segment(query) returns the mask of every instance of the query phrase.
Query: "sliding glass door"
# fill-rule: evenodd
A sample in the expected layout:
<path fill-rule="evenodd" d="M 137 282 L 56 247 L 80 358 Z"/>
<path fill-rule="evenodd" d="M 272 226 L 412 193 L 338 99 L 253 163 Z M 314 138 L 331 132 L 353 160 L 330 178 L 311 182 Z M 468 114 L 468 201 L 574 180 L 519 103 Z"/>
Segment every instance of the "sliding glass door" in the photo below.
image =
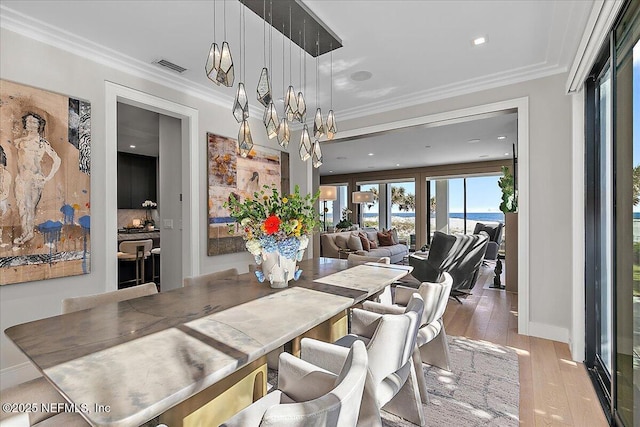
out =
<path fill-rule="evenodd" d="M 609 45 L 605 48 L 586 85 L 586 208 L 586 357 L 585 361 L 600 397 L 607 416 L 618 425 L 628 427 L 640 424 L 640 170 L 640 2 L 631 1 L 611 32 Z"/>

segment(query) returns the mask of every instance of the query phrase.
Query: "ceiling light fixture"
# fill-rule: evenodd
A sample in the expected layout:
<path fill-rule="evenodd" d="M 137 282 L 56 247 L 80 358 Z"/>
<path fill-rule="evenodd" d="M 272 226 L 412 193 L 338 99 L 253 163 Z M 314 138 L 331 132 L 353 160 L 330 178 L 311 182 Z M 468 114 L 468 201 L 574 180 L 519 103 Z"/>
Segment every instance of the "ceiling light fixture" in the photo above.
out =
<path fill-rule="evenodd" d="M 473 40 L 473 44 L 476 46 L 484 44 L 487 41 L 485 37 L 479 37 Z"/>
<path fill-rule="evenodd" d="M 277 112 L 275 106 L 273 102 L 273 98 L 271 98 L 263 119 L 267 133 L 268 138 L 272 139 L 276 137 L 279 123 Z M 270 19 L 269 42 L 269 68 L 273 70 L 272 63 L 272 36 L 273 22 L 272 5 L 272 1 L 270 0 L 270 9 L 269 13 Z"/>
<path fill-rule="evenodd" d="M 234 107 L 234 116 L 241 124 L 238 134 L 238 147 L 241 157 L 246 158 L 253 147 L 253 143 L 248 120 L 249 115 L 248 104 L 248 99 L 245 90 L 244 83 L 246 76 L 246 48 L 245 44 L 246 40 L 245 29 L 245 12 L 243 2 L 245 0 L 241 0 L 240 13 L 240 26 L 241 30 L 240 35 L 240 64 L 239 68 L 242 81 L 238 83 L 238 90 Z"/>
<path fill-rule="evenodd" d="M 136 148 L 136 145 L 131 145 L 128 147 L 132 148 Z"/>
<path fill-rule="evenodd" d="M 305 72 L 305 79 L 303 87 L 302 68 L 302 64 L 304 52 L 300 46 L 299 57 L 299 66 L 300 86 L 300 90 L 297 95 L 297 103 L 298 109 L 296 115 L 296 119 L 301 123 L 305 122 L 306 116 L 306 103 L 303 92 L 302 90 L 306 91 L 306 71 Z M 306 20 L 303 20 L 303 33 L 305 30 L 306 24 Z M 306 44 L 306 35 L 304 36 L 305 42 L 302 44 Z M 303 38 L 301 34 L 299 34 L 299 39 Z M 306 70 L 306 59 L 304 65 Z"/>
<path fill-rule="evenodd" d="M 291 38 L 291 6 L 289 6 L 289 75 L 289 79 L 290 83 L 285 95 L 285 101 L 284 116 L 289 122 L 293 122 L 296 117 L 298 112 L 298 108 L 295 89 L 292 85 L 291 58 L 291 47 L 292 43 Z M 284 24 L 283 22 L 283 77 L 285 72 L 284 59 L 284 39 L 285 35 Z"/>
<path fill-rule="evenodd" d="M 506 139 L 506 136 L 498 136 L 497 138 L 498 140 L 502 140 Z"/>
<path fill-rule="evenodd" d="M 214 9 L 213 18 L 213 41 L 210 48 L 205 65 L 205 71 L 207 78 L 213 82 L 217 85 L 220 85 L 220 82 L 218 82 L 217 77 L 218 69 L 220 65 L 220 51 L 218 46 L 215 41 L 216 33 L 216 3 L 214 0 L 213 5 Z"/>
<path fill-rule="evenodd" d="M 226 39 L 226 0 L 223 1 L 223 7 L 224 40 L 222 44 L 220 56 L 220 61 L 216 78 L 219 83 L 227 87 L 232 87 L 234 82 L 234 66 L 229 45 Z"/>
<path fill-rule="evenodd" d="M 375 154 L 373 153 L 368 153 L 368 156 L 372 156 Z"/>
<path fill-rule="evenodd" d="M 317 53 L 316 60 L 316 91 L 315 95 L 316 101 L 316 107 L 317 107 L 314 120 L 314 138 L 319 139 L 325 132 L 323 121 L 322 114 L 318 99 L 319 99 L 320 82 L 319 73 L 319 32 L 318 34 L 316 44 L 316 49 Z"/>
<path fill-rule="evenodd" d="M 473 139 L 466 141 L 471 144 L 477 143 L 481 141 L 478 139 Z"/>
<path fill-rule="evenodd" d="M 277 130 L 277 136 L 278 142 L 283 148 L 287 148 L 290 138 L 290 130 L 289 125 L 287 119 L 287 103 L 285 100 L 285 109 L 284 113 Z M 282 87 L 284 90 L 285 84 L 285 75 L 284 71 L 285 67 L 285 47 L 284 26 L 284 22 L 283 24 L 282 52 L 282 61 L 283 66 L 282 79 Z M 285 99 L 289 96 L 288 90 Z M 292 89 L 291 85 L 289 88 Z"/>
<path fill-rule="evenodd" d="M 265 30 L 266 26 L 266 0 L 263 0 L 263 67 L 259 79 L 257 87 L 257 99 L 265 108 L 268 107 L 272 99 L 269 75 L 269 69 L 267 68 L 266 51 L 267 51 L 266 44 L 267 39 Z"/>
<path fill-rule="evenodd" d="M 335 115 L 333 109 L 332 99 L 333 83 L 333 50 L 331 44 L 330 59 L 330 109 L 328 113 L 326 125 L 326 131 L 328 140 L 332 140 L 337 132 L 337 128 L 336 124 Z"/>

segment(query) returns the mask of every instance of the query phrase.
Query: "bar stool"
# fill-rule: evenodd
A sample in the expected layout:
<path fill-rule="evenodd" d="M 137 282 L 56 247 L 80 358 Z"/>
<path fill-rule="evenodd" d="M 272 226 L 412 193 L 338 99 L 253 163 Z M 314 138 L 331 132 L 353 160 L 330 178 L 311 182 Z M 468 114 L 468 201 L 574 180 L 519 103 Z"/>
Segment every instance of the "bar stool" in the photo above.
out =
<path fill-rule="evenodd" d="M 123 281 L 119 281 L 119 285 L 133 283 L 136 285 L 141 284 L 145 282 L 144 273 L 145 275 L 145 261 L 151 254 L 153 243 L 153 239 L 148 239 L 144 240 L 133 240 L 121 242 L 119 246 L 118 259 L 121 262 L 135 262 L 136 274 L 135 279 Z"/>
<path fill-rule="evenodd" d="M 162 248 L 159 247 L 151 249 L 152 265 L 152 281 L 156 283 L 159 288 L 160 278 L 160 259 L 161 249 Z M 158 261 L 157 266 L 156 263 L 156 258 Z"/>

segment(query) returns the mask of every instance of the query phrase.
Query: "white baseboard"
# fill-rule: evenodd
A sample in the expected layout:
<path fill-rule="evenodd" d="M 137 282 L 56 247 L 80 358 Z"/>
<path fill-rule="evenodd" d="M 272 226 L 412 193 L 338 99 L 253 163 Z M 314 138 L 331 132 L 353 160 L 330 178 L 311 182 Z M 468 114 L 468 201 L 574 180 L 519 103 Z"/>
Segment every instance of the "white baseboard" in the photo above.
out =
<path fill-rule="evenodd" d="M 567 328 L 563 328 L 551 325 L 534 322 L 529 322 L 528 331 L 528 335 L 546 339 L 565 343 L 569 343 L 569 331 Z"/>
<path fill-rule="evenodd" d="M 41 376 L 40 372 L 29 362 L 26 362 L 16 365 L 0 370 L 0 389 L 3 390 L 16 385 L 36 378 Z"/>

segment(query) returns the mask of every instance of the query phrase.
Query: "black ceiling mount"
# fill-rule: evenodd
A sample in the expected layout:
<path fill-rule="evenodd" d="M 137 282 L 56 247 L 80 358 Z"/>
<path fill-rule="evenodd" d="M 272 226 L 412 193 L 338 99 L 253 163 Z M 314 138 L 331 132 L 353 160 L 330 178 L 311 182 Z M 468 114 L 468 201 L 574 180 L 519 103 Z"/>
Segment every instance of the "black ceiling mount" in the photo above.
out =
<path fill-rule="evenodd" d="M 272 26 L 287 38 L 289 38 L 289 10 L 291 10 L 291 39 L 295 44 L 304 49 L 313 57 L 315 57 L 336 49 L 342 47 L 342 42 L 338 36 L 327 26 L 305 5 L 299 0 L 271 0 L 271 4 L 273 15 Z M 240 0 L 244 5 L 258 15 L 261 19 L 265 19 L 263 12 L 265 4 L 263 0 Z M 266 0 L 266 24 L 270 23 L 269 11 L 270 9 L 270 0 Z M 319 34 L 319 55 L 316 50 L 316 42 Z M 306 33 L 306 48 L 304 44 L 304 33 Z"/>

